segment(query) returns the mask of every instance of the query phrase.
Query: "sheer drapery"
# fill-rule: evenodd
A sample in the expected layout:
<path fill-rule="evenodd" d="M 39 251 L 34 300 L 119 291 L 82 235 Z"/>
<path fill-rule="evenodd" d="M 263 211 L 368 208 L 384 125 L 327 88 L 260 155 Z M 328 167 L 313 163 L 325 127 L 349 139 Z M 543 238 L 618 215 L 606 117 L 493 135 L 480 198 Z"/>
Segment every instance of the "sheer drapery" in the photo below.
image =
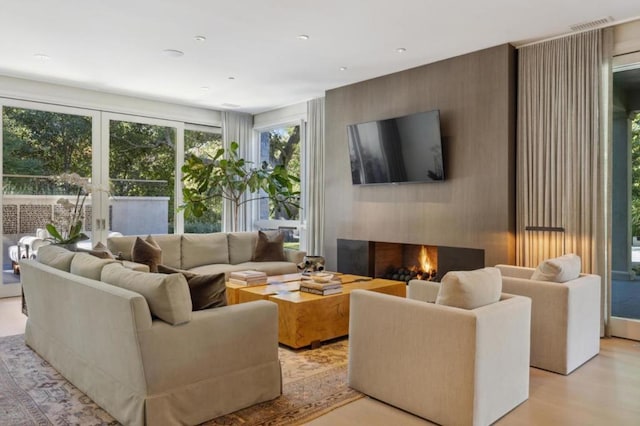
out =
<path fill-rule="evenodd" d="M 234 141 L 239 143 L 239 155 L 243 158 L 247 158 L 252 140 L 253 130 L 253 117 L 251 114 L 226 111 L 222 111 L 222 126 L 223 148 L 228 149 L 230 143 Z M 223 200 L 223 230 L 227 231 L 233 231 L 233 211 L 231 203 L 227 200 Z M 251 229 L 247 222 L 248 220 L 246 210 L 243 205 L 239 210 L 238 222 L 236 231 L 243 231 Z"/>
<path fill-rule="evenodd" d="M 324 231 L 324 175 L 325 153 L 324 149 L 325 101 L 324 97 L 308 101 L 307 106 L 308 124 L 307 137 L 306 162 L 308 171 L 305 190 L 306 200 L 306 211 L 307 253 L 314 255 L 324 255 L 323 243 Z"/>
<path fill-rule="evenodd" d="M 607 66 L 610 56 L 608 30 L 595 30 L 524 47 L 519 50 L 518 77 L 517 192 L 517 261 L 519 265 L 535 267 L 543 259 L 571 252 L 582 257 L 583 272 L 594 273 L 602 277 L 602 295 L 603 331 L 607 320 L 610 281 L 609 194 L 608 164 L 609 158 L 606 83 L 610 70 Z M 565 232 L 525 231 L 526 226 L 563 227 Z"/>

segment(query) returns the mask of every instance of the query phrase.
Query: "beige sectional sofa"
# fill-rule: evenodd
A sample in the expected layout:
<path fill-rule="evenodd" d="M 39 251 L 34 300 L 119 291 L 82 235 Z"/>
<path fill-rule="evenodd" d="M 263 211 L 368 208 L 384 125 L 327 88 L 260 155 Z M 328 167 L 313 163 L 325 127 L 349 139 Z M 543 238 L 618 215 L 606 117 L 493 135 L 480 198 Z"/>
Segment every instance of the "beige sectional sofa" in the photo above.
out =
<path fill-rule="evenodd" d="M 263 271 L 269 275 L 277 275 L 298 272 L 297 264 L 302 262 L 305 255 L 303 251 L 284 249 L 285 261 L 253 261 L 256 246 L 258 238 L 258 232 L 238 232 L 226 233 L 220 232 L 205 234 L 181 234 L 153 235 L 153 239 L 157 242 L 162 250 L 162 263 L 169 267 L 186 270 L 200 274 L 228 273 L 247 269 Z M 107 242 L 107 246 L 114 255 L 120 254 L 125 260 L 133 261 L 132 250 L 136 236 L 110 237 Z"/>
<path fill-rule="evenodd" d="M 261 301 L 192 312 L 188 286 L 182 274 L 154 274 L 130 270 L 115 260 L 100 259 L 85 253 L 75 253 L 56 246 L 45 246 L 38 251 L 38 260 L 23 260 L 21 277 L 29 312 L 25 335 L 26 343 L 72 383 L 124 425 L 154 425 L 198 424 L 215 417 L 277 397 L 281 394 L 281 373 L 278 355 L 278 326 L 277 307 L 273 302 Z"/>

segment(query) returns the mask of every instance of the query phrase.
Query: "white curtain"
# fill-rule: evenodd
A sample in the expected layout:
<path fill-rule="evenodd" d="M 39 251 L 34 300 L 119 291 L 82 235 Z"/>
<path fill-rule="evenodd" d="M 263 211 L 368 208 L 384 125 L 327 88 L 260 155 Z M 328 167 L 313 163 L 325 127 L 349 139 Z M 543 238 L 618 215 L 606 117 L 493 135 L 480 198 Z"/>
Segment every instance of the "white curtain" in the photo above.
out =
<path fill-rule="evenodd" d="M 305 205 L 307 222 L 306 226 L 307 238 L 307 252 L 312 255 L 324 255 L 324 175 L 325 153 L 324 133 L 325 117 L 325 98 L 319 98 L 308 101 L 307 106 L 308 124 L 307 135 L 306 164 L 308 170 L 305 189 L 306 201 Z"/>
<path fill-rule="evenodd" d="M 594 30 L 521 48 L 519 52 L 518 71 L 517 198 L 517 260 L 519 265 L 536 267 L 543 259 L 571 252 L 581 255 L 584 272 L 599 274 L 602 278 L 602 318 L 603 332 L 608 321 L 610 278 L 610 257 L 609 217 L 610 213 L 608 125 L 608 111 L 606 107 L 608 69 L 610 37 L 603 35 L 604 30 Z M 563 227 L 565 232 L 525 231 L 526 226 Z"/>
<path fill-rule="evenodd" d="M 250 152 L 250 144 L 252 143 L 253 129 L 253 116 L 250 114 L 226 111 L 222 111 L 222 127 L 223 147 L 227 150 L 231 142 L 238 142 L 239 146 L 239 155 L 243 158 L 247 158 Z M 233 211 L 231 203 L 227 200 L 223 201 L 223 231 L 233 231 Z M 252 228 L 247 222 L 251 219 L 247 217 L 247 209 L 241 207 L 239 213 L 238 222 L 236 231 L 244 231 Z"/>

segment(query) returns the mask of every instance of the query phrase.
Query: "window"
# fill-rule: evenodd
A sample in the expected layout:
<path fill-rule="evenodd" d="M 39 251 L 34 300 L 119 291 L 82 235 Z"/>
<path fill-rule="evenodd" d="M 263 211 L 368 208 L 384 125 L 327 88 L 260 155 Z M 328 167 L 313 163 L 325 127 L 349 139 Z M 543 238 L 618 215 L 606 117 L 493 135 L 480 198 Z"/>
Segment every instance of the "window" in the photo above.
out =
<path fill-rule="evenodd" d="M 173 233 L 175 228 L 175 165 L 177 138 L 177 128 L 148 123 L 119 120 L 109 120 L 109 178 L 111 183 L 110 212 L 110 230 L 119 232 L 125 235 Z"/>
<path fill-rule="evenodd" d="M 293 124 L 285 125 L 261 131 L 259 135 L 259 163 L 266 162 L 272 166 L 283 165 L 289 173 L 301 178 L 301 145 L 301 124 Z M 263 199 L 259 201 L 258 214 L 258 227 L 269 229 L 279 229 L 285 233 L 285 243 L 287 247 L 299 248 L 299 228 L 301 217 L 300 208 L 289 206 L 288 210 L 283 207 L 276 207 L 269 199 Z M 295 189 L 301 191 L 300 182 Z"/>
<path fill-rule="evenodd" d="M 222 147 L 222 137 L 219 129 L 211 127 L 187 125 L 184 132 L 185 155 L 194 154 L 200 157 L 211 157 L 215 155 L 216 151 Z M 189 233 L 204 233 L 217 232 L 221 231 L 222 225 L 222 215 L 223 207 L 222 198 L 208 200 L 208 208 L 204 215 L 198 218 L 193 217 L 185 218 L 184 232 Z"/>

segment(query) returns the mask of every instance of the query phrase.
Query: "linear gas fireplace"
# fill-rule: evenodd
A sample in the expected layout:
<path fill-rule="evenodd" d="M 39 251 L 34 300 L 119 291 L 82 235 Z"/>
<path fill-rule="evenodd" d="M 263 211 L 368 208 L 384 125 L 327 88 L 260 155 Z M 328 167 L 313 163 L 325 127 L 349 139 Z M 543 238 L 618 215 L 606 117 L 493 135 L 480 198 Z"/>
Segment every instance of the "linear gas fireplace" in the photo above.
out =
<path fill-rule="evenodd" d="M 446 272 L 453 270 L 472 270 L 484 267 L 484 250 L 480 249 L 440 246 L 406 243 L 385 242 L 360 240 L 337 239 L 337 257 L 338 272 L 404 281 L 412 279 L 418 279 L 439 281 Z"/>

